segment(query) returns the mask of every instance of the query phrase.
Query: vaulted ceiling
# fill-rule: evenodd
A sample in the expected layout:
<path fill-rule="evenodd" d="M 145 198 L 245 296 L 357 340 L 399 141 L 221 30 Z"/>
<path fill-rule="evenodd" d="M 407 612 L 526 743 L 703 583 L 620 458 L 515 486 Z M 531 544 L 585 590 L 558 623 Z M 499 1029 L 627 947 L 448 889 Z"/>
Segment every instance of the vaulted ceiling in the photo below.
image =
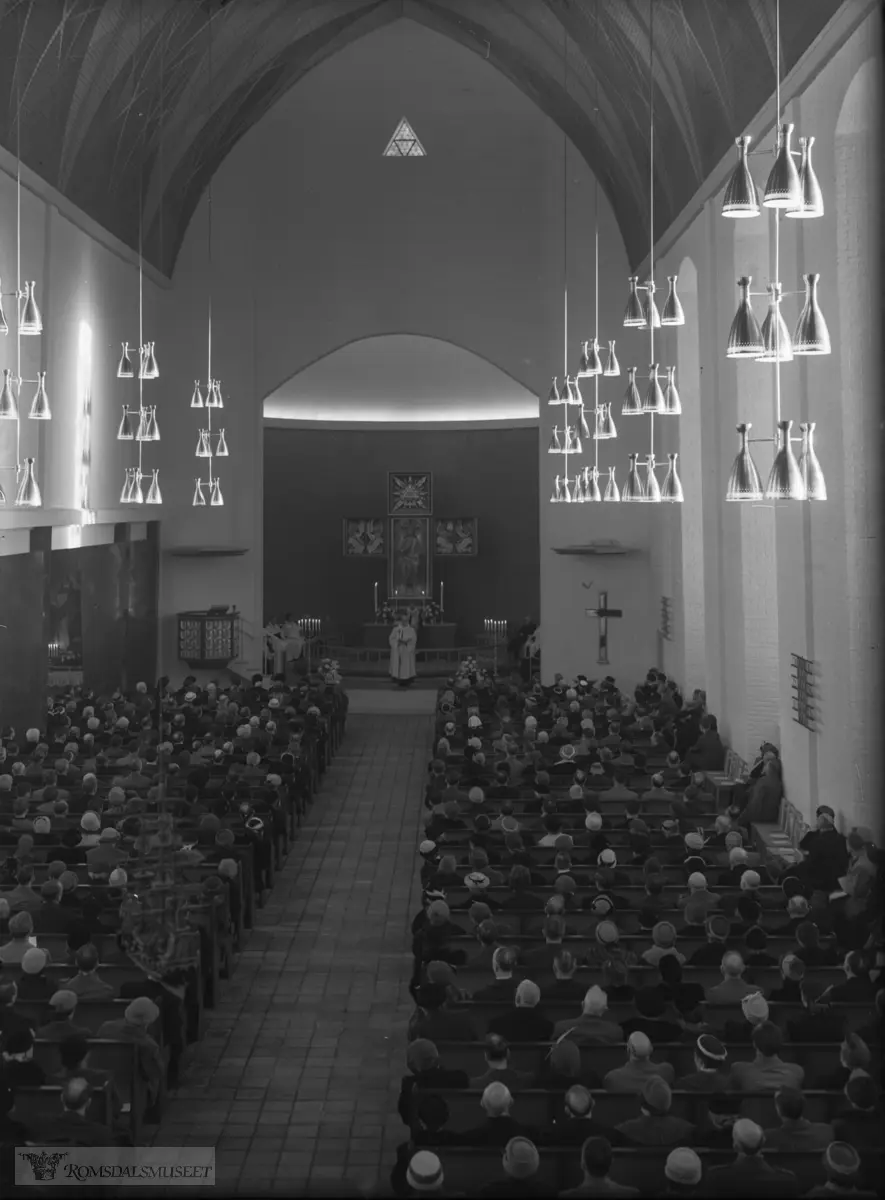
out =
<path fill-rule="evenodd" d="M 453 38 L 505 75 L 565 131 L 601 182 L 618 217 L 630 260 L 641 262 L 648 244 L 649 14 L 653 3 L 655 58 L 656 229 L 664 231 L 775 89 L 774 0 L 4 0 L 0 0 L 0 142 L 73 202 L 134 249 L 138 244 L 141 194 L 145 258 L 170 275 L 188 223 L 211 177 L 236 142 L 309 70 L 362 35 L 405 16 Z M 781 0 L 782 71 L 791 68 L 841 6 L 859 0 Z"/>

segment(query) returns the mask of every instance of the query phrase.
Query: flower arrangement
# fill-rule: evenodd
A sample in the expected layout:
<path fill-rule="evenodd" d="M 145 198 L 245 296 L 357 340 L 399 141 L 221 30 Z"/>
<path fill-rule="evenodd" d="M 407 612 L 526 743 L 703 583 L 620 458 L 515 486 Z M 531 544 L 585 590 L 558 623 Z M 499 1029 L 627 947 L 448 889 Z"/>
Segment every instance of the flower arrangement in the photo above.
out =
<path fill-rule="evenodd" d="M 442 620 L 443 614 L 439 604 L 433 600 L 427 600 L 420 611 L 421 623 L 425 625 L 432 625 L 440 623 Z"/>
<path fill-rule="evenodd" d="M 339 661 L 331 658 L 325 658 L 321 661 L 320 668 L 320 672 L 326 684 L 340 684 L 342 680 Z"/>
<path fill-rule="evenodd" d="M 397 606 L 386 600 L 376 611 L 375 616 L 376 623 L 394 623 L 398 616 L 398 611 Z"/>

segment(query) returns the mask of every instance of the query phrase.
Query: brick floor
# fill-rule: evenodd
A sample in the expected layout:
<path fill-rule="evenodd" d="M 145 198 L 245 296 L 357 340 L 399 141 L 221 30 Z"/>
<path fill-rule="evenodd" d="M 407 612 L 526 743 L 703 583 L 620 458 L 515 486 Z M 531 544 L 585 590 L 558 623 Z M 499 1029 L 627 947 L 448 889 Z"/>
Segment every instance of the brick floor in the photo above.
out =
<path fill-rule="evenodd" d="M 195 1050 L 182 1085 L 169 1101 L 155 1145 L 216 1145 L 217 1186 L 241 1194 L 329 1192 L 346 1182 L 362 1189 L 373 1187 L 392 1164 L 394 1147 L 406 1136 L 394 1107 L 405 1065 L 406 1027 L 412 1006 L 407 987 L 411 967 L 409 923 L 420 902 L 416 849 L 432 719 L 426 716 L 352 715 L 343 742 L 265 908 L 260 910 L 231 980 L 222 986 L 222 1004 L 209 1015 L 207 1034 Z"/>

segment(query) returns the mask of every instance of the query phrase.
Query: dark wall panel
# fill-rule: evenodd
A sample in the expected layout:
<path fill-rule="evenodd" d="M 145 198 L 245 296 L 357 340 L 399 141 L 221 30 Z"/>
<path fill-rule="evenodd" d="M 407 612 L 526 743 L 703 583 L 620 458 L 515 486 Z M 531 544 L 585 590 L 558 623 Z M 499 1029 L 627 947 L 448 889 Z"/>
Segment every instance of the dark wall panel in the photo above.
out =
<path fill-rule="evenodd" d="M 120 687 L 124 672 L 126 614 L 128 598 L 128 543 L 119 543 L 80 548 L 83 597 L 84 680 L 86 685 L 101 694 Z"/>
<path fill-rule="evenodd" d="M 48 584 L 48 554 L 40 551 L 0 557 L 0 625 L 7 627 L 0 630 L 0 726 L 12 725 L 22 739 L 28 726 L 42 727 L 46 708 L 48 662 L 46 624 L 46 595 Z"/>
<path fill-rule="evenodd" d="M 140 679 L 151 685 L 155 680 L 157 672 L 158 633 L 158 589 L 159 583 L 158 544 L 155 538 L 129 543 L 129 579 L 128 618 L 125 637 L 125 685 L 130 691 Z"/>
<path fill-rule="evenodd" d="M 371 619 L 374 581 L 386 595 L 386 559 L 344 558 L 342 528 L 344 517 L 387 517 L 387 471 L 431 471 L 434 517 L 478 517 L 478 557 L 459 559 L 433 557 L 433 596 L 438 600 L 440 579 L 445 583 L 446 617 L 457 621 L 463 645 L 481 628 L 484 616 L 519 621 L 539 608 L 539 562 L 537 430 L 533 428 L 496 430 L 323 430 L 266 428 L 264 436 L 264 588 L 266 617 L 292 612 L 326 618 L 351 644 L 359 639 L 363 622 Z"/>

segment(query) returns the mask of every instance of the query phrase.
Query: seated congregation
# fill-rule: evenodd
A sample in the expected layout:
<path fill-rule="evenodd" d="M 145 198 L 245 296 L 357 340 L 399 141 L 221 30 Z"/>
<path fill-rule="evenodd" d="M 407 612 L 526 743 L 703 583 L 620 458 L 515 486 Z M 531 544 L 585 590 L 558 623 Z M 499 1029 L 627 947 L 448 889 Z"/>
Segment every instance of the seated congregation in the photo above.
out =
<path fill-rule="evenodd" d="M 426 839 L 420 844 L 422 907 L 412 923 L 414 1013 L 398 1111 L 408 1131 L 389 1180 L 394 1195 L 575 1196 L 871 1196 L 879 1191 L 883 1161 L 881 1085 L 882 943 L 881 857 L 868 830 L 839 833 L 835 808 L 823 805 L 801 844 L 802 861 L 786 865 L 757 844 L 753 827 L 781 797 L 777 747 L 767 745 L 729 808 L 719 809 L 714 773 L 723 769 L 725 751 L 701 693 L 687 704 L 666 676 L 654 670 L 629 699 L 608 679 L 541 686 L 464 672 L 440 693 L 426 795 Z"/>
<path fill-rule="evenodd" d="M 184 1057 L 202 1035 L 206 1010 L 216 1007 L 246 932 L 253 926 L 344 731 L 348 698 L 319 676 L 288 684 L 255 676 L 249 685 L 199 687 L 191 677 L 177 691 L 162 679 L 154 693 L 140 683 L 131 696 L 75 690 L 55 701 L 42 730 L 3 730 L 0 760 L 0 1190 L 11 1195 L 12 1148 L 18 1145 L 148 1145 L 168 1090 L 178 1081 Z"/>

